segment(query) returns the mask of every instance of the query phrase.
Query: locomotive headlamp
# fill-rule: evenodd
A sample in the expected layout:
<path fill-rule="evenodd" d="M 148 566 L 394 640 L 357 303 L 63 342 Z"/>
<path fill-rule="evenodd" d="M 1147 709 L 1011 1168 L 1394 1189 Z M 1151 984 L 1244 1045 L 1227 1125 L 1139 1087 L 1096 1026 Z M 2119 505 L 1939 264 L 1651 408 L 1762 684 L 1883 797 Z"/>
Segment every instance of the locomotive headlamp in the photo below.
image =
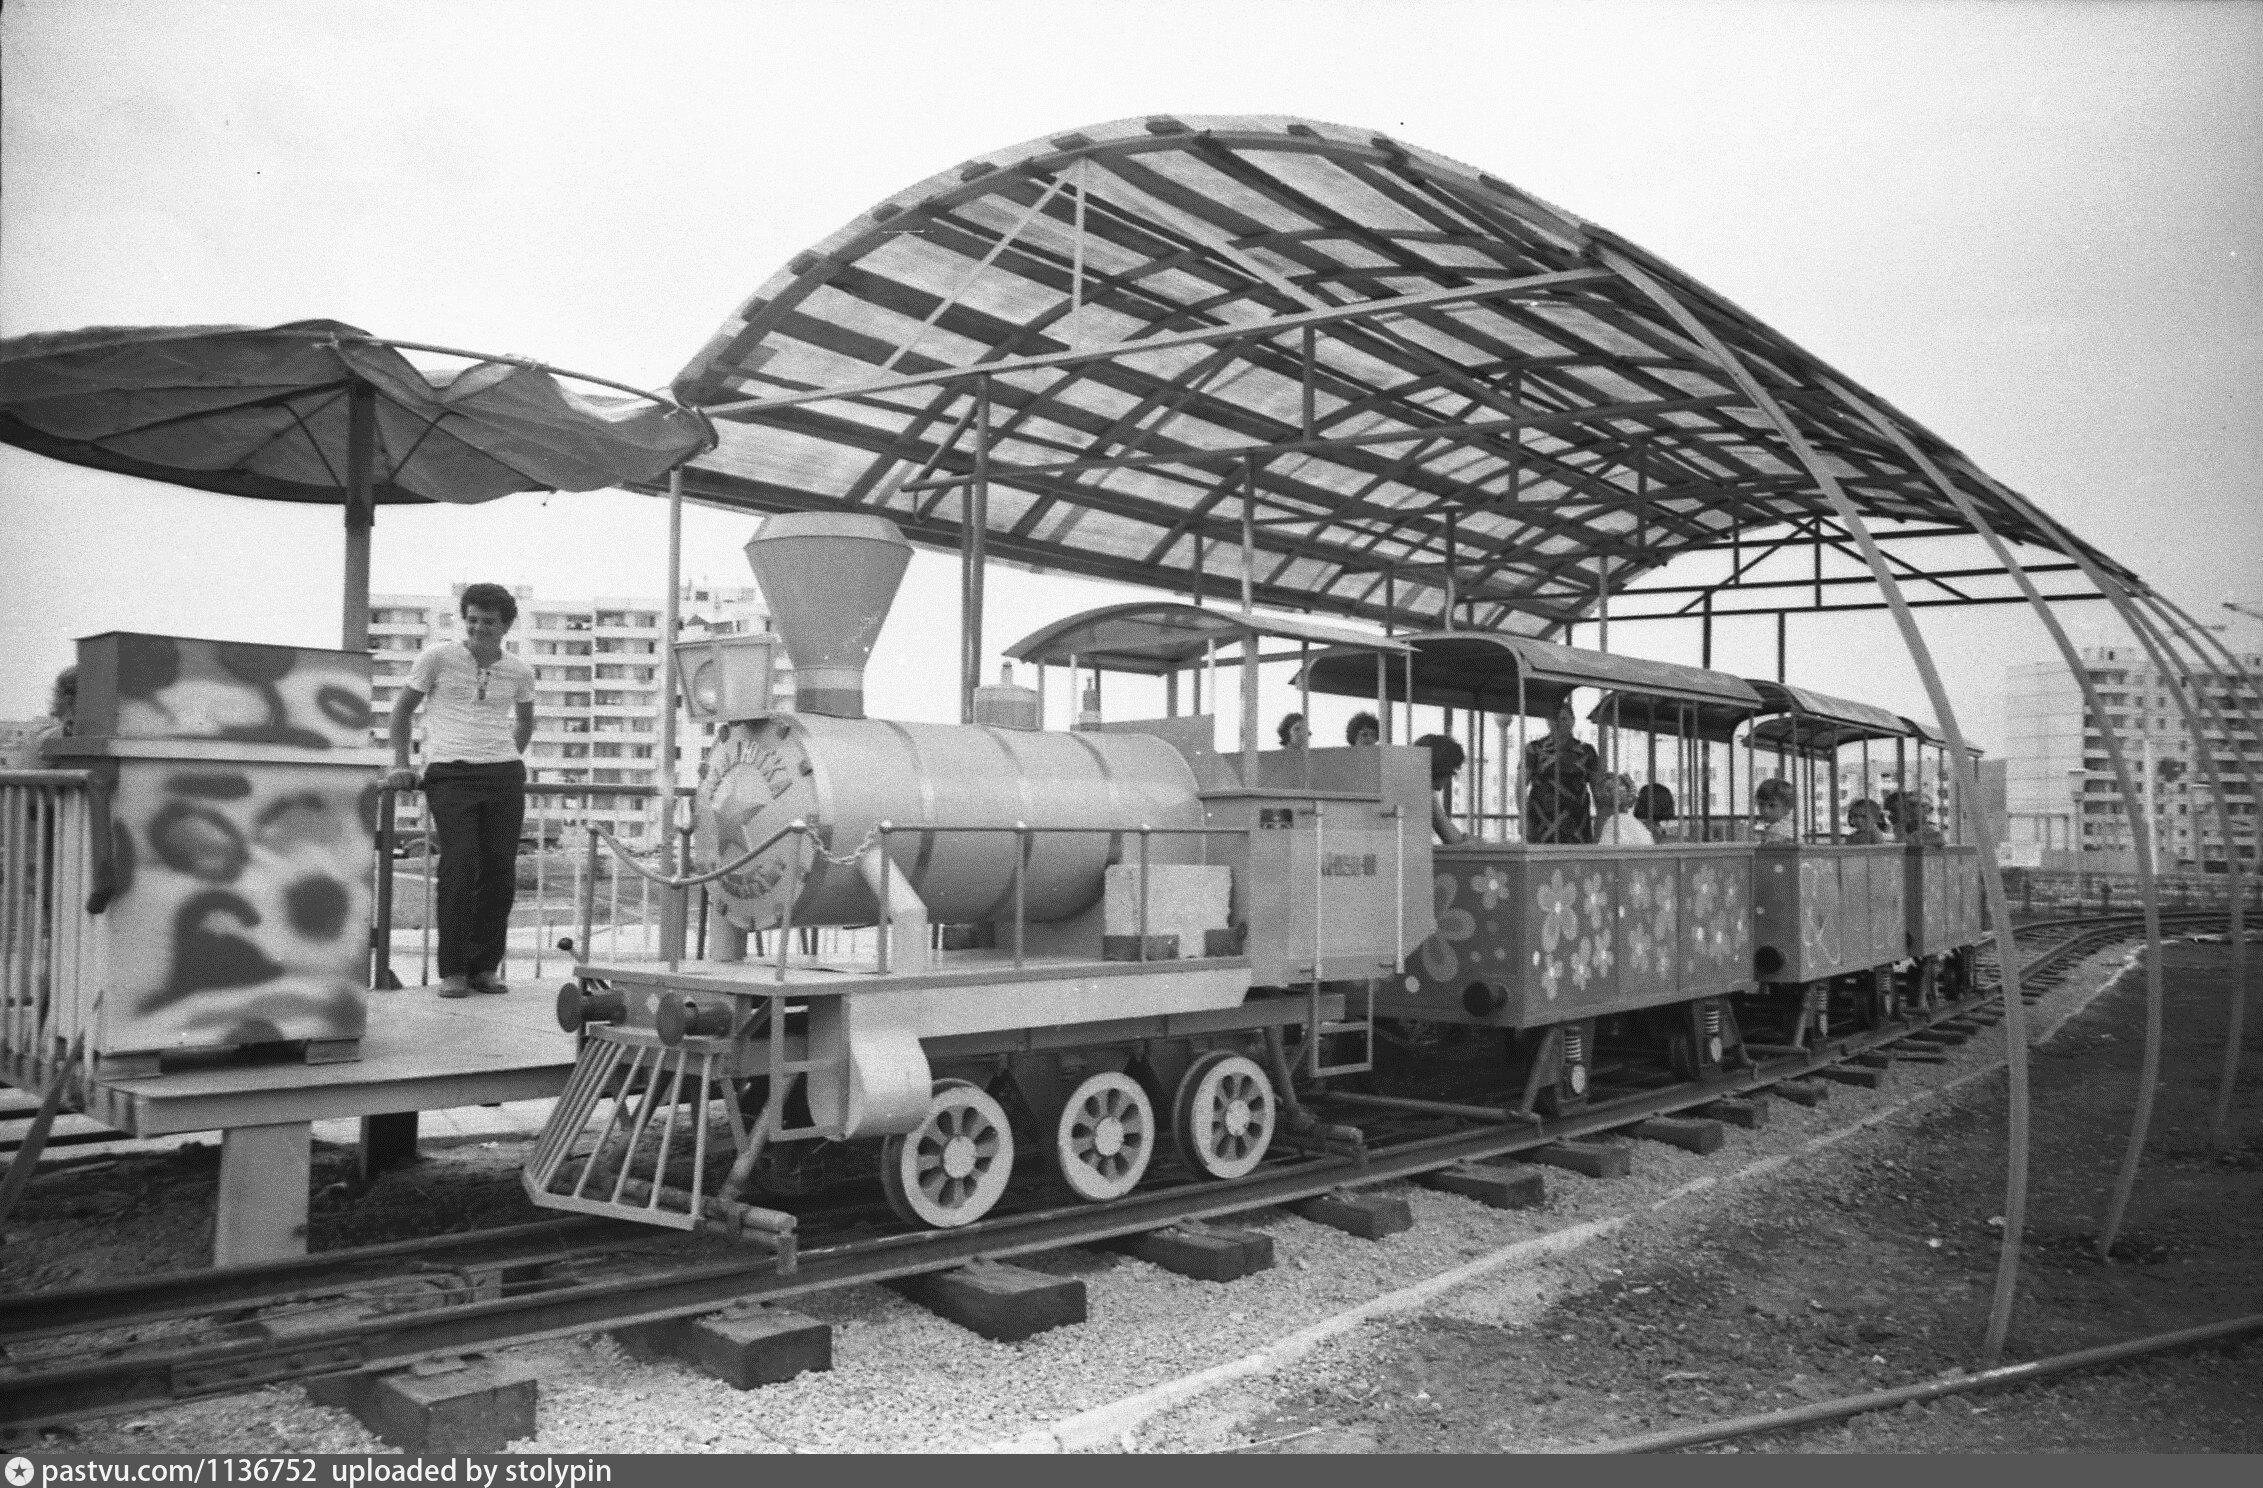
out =
<path fill-rule="evenodd" d="M 768 632 L 722 635 L 679 643 L 676 650 L 678 676 L 682 679 L 685 706 L 693 719 L 727 721 L 757 717 L 773 708 L 773 673 L 780 637 Z"/>

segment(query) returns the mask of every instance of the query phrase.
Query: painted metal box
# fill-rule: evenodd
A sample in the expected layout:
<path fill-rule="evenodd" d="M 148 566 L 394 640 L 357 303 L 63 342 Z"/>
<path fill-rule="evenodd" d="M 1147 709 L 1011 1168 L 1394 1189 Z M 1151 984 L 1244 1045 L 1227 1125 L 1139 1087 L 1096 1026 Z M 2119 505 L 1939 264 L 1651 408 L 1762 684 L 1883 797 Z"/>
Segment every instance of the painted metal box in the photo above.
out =
<path fill-rule="evenodd" d="M 1761 980 L 1786 984 L 1819 980 L 1898 961 L 1905 953 L 1905 849 L 1895 844 L 1856 846 L 1761 844 L 1754 848 L 1753 908 L 1754 970 Z"/>
<path fill-rule="evenodd" d="M 1320 980 L 1385 980 L 1432 930 L 1430 793 L 1427 750 L 1387 746 L 1310 751 L 1308 760 L 1260 756 L 1260 780 L 1294 780 L 1296 787 L 1227 785 L 1201 794 L 1209 827 L 1227 829 L 1207 839 L 1207 858 L 1232 867 L 1235 921 L 1242 929 L 1253 985 L 1296 986 L 1313 979 L 1317 955 Z M 1221 767 L 1238 775 L 1239 757 L 1226 757 Z"/>
<path fill-rule="evenodd" d="M 1750 987 L 1752 847 L 1741 844 L 1664 844 L 1652 847 L 1469 845 L 1434 848 L 1435 931 L 1409 959 L 1377 1008 L 1388 1016 L 1529 1027 L 1733 992 Z"/>
<path fill-rule="evenodd" d="M 79 737 L 222 740 L 314 751 L 370 747 L 370 659 L 367 653 L 112 631 L 77 640 L 79 689 L 74 731 Z"/>
<path fill-rule="evenodd" d="M 377 788 L 386 753 L 369 745 L 369 658 L 364 654 L 112 632 L 79 642 L 82 703 L 73 735 L 49 745 L 56 763 L 95 770 L 105 805 L 108 899 L 89 921 L 107 966 L 96 1005 L 78 1010 L 101 1057 L 303 1040 L 325 1046 L 323 1057 L 349 1057 L 365 1026 Z"/>
<path fill-rule="evenodd" d="M 1906 954 L 1921 957 L 1937 956 L 1976 943 L 1981 939 L 1981 893 L 1978 847 L 1967 845 L 1904 847 L 1908 925 Z"/>
<path fill-rule="evenodd" d="M 1390 975 L 1409 937 L 1401 891 L 1407 864 L 1399 820 L 1373 802 L 1329 800 L 1260 808 L 1260 827 L 1250 835 L 1245 893 L 1245 951 L 1251 962 L 1251 980 L 1258 985 L 1297 985 L 1312 981 L 1357 981 Z"/>

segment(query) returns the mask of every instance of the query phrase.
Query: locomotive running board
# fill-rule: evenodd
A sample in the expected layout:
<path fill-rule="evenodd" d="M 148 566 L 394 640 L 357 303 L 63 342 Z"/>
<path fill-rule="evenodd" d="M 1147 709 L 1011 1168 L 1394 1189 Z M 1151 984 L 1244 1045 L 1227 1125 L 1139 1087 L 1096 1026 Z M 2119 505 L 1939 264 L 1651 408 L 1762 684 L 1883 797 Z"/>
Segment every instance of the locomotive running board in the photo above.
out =
<path fill-rule="evenodd" d="M 718 1234 L 766 1248 L 776 1256 L 781 1274 L 796 1269 L 796 1221 L 793 1215 L 745 1204 L 711 1193 L 706 1178 L 710 1146 L 706 1111 L 719 1086 L 737 1147 L 746 1145 L 745 1120 L 722 1079 L 724 1049 L 690 1041 L 677 1047 L 590 1037 L 522 1173 L 522 1187 L 539 1207 L 624 1219 L 669 1228 Z M 689 1138 L 679 1139 L 679 1126 L 690 1125 Z M 683 1168 L 682 1181 L 670 1181 Z"/>

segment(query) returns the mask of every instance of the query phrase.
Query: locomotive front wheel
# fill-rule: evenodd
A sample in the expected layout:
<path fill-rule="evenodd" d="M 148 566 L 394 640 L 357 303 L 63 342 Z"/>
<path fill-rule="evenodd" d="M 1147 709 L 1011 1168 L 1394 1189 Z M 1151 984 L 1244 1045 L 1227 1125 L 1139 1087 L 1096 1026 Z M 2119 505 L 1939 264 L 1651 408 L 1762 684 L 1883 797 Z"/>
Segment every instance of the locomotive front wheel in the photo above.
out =
<path fill-rule="evenodd" d="M 1182 1161 L 1197 1175 L 1214 1179 L 1237 1179 L 1254 1170 L 1264 1156 L 1275 1130 L 1277 1099 L 1268 1075 L 1251 1059 L 1225 1051 L 1214 1051 L 1195 1060 L 1179 1083 L 1173 1102 L 1173 1142 Z"/>
<path fill-rule="evenodd" d="M 1079 1198 L 1095 1202 L 1117 1199 L 1132 1191 L 1146 1172 L 1153 1155 L 1156 1126 L 1154 1107 L 1146 1091 L 1128 1073 L 1104 1072 L 1088 1076 L 1070 1094 L 1056 1122 L 1051 1158 L 1056 1173 Z"/>
<path fill-rule="evenodd" d="M 936 1081 L 929 1110 L 917 1131 L 887 1138 L 882 1151 L 883 1187 L 891 1209 L 904 1221 L 934 1228 L 957 1228 L 982 1218 L 1002 1196 L 1010 1180 L 1015 1152 L 1009 1121 L 1001 1105 L 979 1087 L 960 1079 Z"/>

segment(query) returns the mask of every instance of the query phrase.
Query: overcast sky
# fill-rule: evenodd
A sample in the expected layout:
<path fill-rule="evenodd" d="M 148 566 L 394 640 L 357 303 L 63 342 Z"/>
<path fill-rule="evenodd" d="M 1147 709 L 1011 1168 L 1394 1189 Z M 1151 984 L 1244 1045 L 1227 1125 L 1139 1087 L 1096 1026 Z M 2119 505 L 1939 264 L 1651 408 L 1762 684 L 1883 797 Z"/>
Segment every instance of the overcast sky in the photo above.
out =
<path fill-rule="evenodd" d="M 2245 4 L 1546 5 L 1232 0 L 1160 3 L 325 3 L 296 0 L 10 0 L 0 18 L 6 212 L 0 216 L 0 334 L 110 325 L 342 319 L 381 334 L 526 355 L 648 387 L 665 384 L 739 302 L 786 259 L 898 188 L 980 152 L 1088 123 L 1151 112 L 1292 114 L 1376 128 L 1474 165 L 1631 237 L 1803 343 L 2212 620 L 2227 596 L 2263 603 L 2263 274 L 2263 9 Z M 0 448 L 0 718 L 36 715 L 72 637 L 114 628 L 335 645 L 341 544 L 337 511 L 250 502 L 101 475 Z M 459 578 L 497 577 L 559 596 L 657 594 L 665 571 L 662 505 L 603 492 L 379 514 L 374 588 L 432 592 Z M 954 718 L 951 565 L 923 556 L 874 665 L 875 712 Z M 1793 621 L 1790 678 L 1930 714 L 1884 617 Z M 2041 630 L 2021 611 L 1923 612 L 1973 736 L 1993 744 L 2003 665 L 2042 653 Z M 992 580 L 991 647 L 1120 590 L 1005 573 Z M 752 519 L 695 511 L 687 526 L 687 572 L 739 583 Z M 1715 664 L 1754 675 L 1773 672 L 1772 631 L 1756 621 L 1725 632 Z M 1687 641 L 1656 625 L 1615 632 L 1617 646 L 1688 660 Z M 2074 606 L 2080 631 L 2107 634 L 2103 606 Z M 2263 627 L 2238 620 L 2229 636 L 2255 650 Z"/>

